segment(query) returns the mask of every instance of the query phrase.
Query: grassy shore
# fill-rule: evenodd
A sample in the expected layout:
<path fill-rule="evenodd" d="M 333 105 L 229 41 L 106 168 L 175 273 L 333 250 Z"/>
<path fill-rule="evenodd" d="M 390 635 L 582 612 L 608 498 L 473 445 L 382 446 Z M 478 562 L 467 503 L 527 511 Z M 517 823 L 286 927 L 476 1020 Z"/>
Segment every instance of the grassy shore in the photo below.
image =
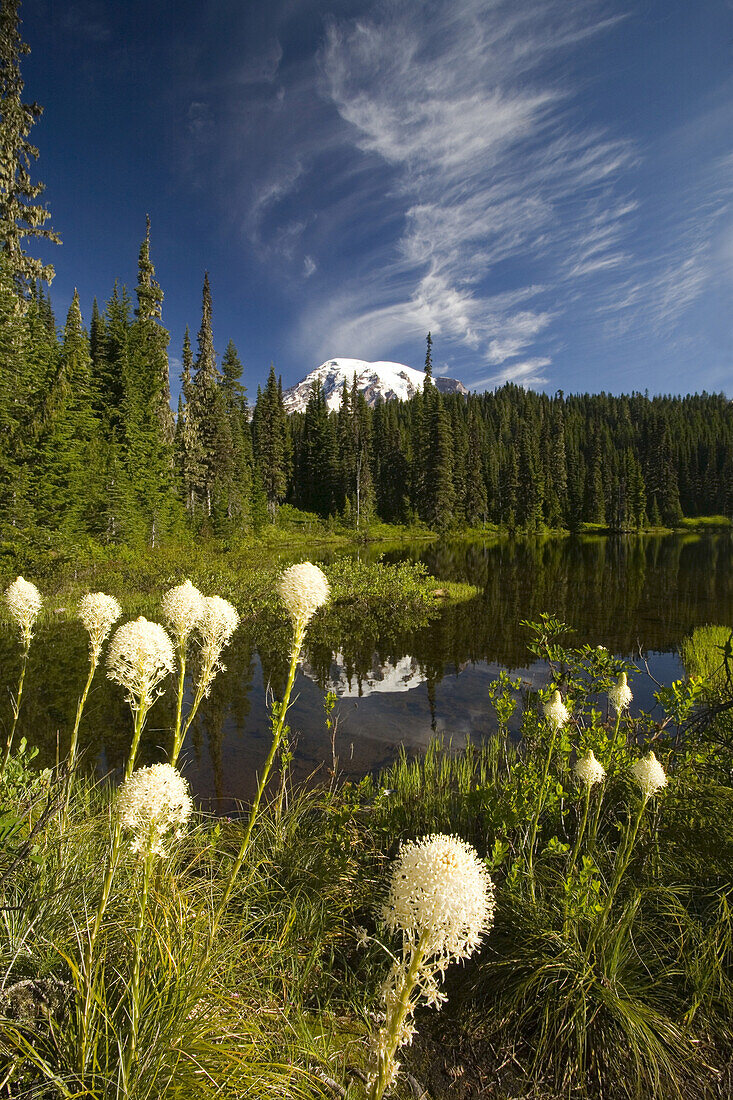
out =
<path fill-rule="evenodd" d="M 394 1095 L 433 1098 L 655 1098 L 667 1100 L 730 1096 L 733 1047 L 733 800 L 728 682 L 720 677 L 720 632 L 702 632 L 687 646 L 686 659 L 703 678 L 660 689 L 661 723 L 597 701 L 618 698 L 618 677 L 633 668 L 593 645 L 565 648 L 563 626 L 546 615 L 531 628 L 530 651 L 550 664 L 550 684 L 537 696 L 502 674 L 488 695 L 500 731 L 491 741 L 456 754 L 437 741 L 420 759 L 402 758 L 385 773 L 353 785 L 333 774 L 319 789 L 293 790 L 285 758 L 257 806 L 223 819 L 197 812 L 166 839 L 166 858 L 154 857 L 151 842 L 122 824 L 113 787 L 74 774 L 35 771 L 31 748 L 16 745 L 2 774 L 0 833 L 0 1094 L 9 1097 L 250 1098 L 373 1097 L 369 1081 L 390 961 L 404 949 L 398 936 L 387 934 L 378 917 L 391 865 L 402 841 L 432 833 L 459 834 L 484 858 L 497 890 L 493 926 L 467 964 L 445 972 L 443 1012 L 418 1007 L 415 1040 L 402 1050 Z M 371 568 L 336 562 L 331 595 L 358 616 L 392 586 L 426 599 L 424 578 L 406 573 L 377 580 Z M 592 749 L 606 776 L 590 786 L 575 767 Z M 138 578 L 153 605 L 165 573 Z M 263 599 L 268 576 L 239 590 L 238 598 Z M 281 731 L 287 706 L 273 705 L 273 733 Z M 521 739 L 509 735 L 508 724 L 519 713 Z M 568 712 L 549 703 L 558 688 Z M 660 763 L 638 766 L 650 748 Z"/>

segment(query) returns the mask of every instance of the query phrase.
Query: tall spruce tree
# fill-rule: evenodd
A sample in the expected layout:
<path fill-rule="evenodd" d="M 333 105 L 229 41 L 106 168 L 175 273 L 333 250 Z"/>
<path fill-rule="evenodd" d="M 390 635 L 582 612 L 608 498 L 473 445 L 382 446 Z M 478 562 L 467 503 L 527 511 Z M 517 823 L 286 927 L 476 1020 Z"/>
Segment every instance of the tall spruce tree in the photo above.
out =
<path fill-rule="evenodd" d="M 452 469 L 453 463 L 453 445 L 450 419 L 441 396 L 434 386 L 429 386 L 423 411 L 424 435 L 423 459 L 424 467 L 423 495 L 421 516 L 431 527 L 443 531 L 452 524 L 455 495 Z"/>
<path fill-rule="evenodd" d="M 201 326 L 198 335 L 198 352 L 194 377 L 192 381 L 189 413 L 200 447 L 200 476 L 195 490 L 207 517 L 213 517 L 214 526 L 220 529 L 224 523 L 229 504 L 228 491 L 233 475 L 233 451 L 230 427 L 227 418 L 224 394 L 221 385 L 222 376 L 217 366 L 212 327 L 212 300 L 208 272 L 206 272 L 203 285 Z"/>
<path fill-rule="evenodd" d="M 78 293 L 75 289 L 66 320 L 56 376 L 48 392 L 40 443 L 36 493 L 37 510 L 40 522 L 50 528 L 60 528 L 71 536 L 85 533 L 93 506 L 97 503 L 95 491 L 97 422 L 93 410 L 89 342 L 83 323 Z"/>
<path fill-rule="evenodd" d="M 288 453 L 287 424 L 282 399 L 282 392 L 272 363 L 265 388 L 258 396 L 253 425 L 253 437 L 256 467 L 266 499 L 269 518 L 274 521 L 278 505 L 285 498 L 288 472 Z"/>
<path fill-rule="evenodd" d="M 169 334 L 161 323 L 163 294 L 155 279 L 155 273 L 150 257 L 150 222 L 147 218 L 146 233 L 139 251 L 135 319 L 130 327 L 127 342 L 127 367 L 124 379 L 124 429 L 128 478 L 137 502 L 140 537 L 151 546 L 157 545 L 159 539 L 171 530 L 175 522 L 173 463 L 173 420 L 170 399 L 168 353 Z"/>
<path fill-rule="evenodd" d="M 27 104 L 23 102 L 24 83 L 20 71 L 20 58 L 31 51 L 19 34 L 18 0 L 0 0 L 0 248 L 17 293 L 24 300 L 30 296 L 31 287 L 37 278 L 49 282 L 53 277 L 53 267 L 31 257 L 25 249 L 26 240 L 47 240 L 60 243 L 58 235 L 45 224 L 50 216 L 46 208 L 35 201 L 44 192 L 44 184 L 32 181 L 31 166 L 38 157 L 38 149 L 28 140 L 31 129 L 42 113 L 42 107 L 36 103 Z"/>
<path fill-rule="evenodd" d="M 179 400 L 174 447 L 177 475 L 181 494 L 186 509 L 192 517 L 197 503 L 197 492 L 203 478 L 203 458 L 201 442 L 197 432 L 197 423 L 192 411 L 193 354 L 190 339 L 189 329 L 186 325 L 183 342 L 182 353 L 181 393 Z"/>
<path fill-rule="evenodd" d="M 222 389 L 232 444 L 231 480 L 228 489 L 227 519 L 233 528 L 240 529 L 248 527 L 250 523 L 252 484 L 252 445 L 249 421 L 246 389 L 242 383 L 243 369 L 235 344 L 230 339 L 221 362 Z"/>

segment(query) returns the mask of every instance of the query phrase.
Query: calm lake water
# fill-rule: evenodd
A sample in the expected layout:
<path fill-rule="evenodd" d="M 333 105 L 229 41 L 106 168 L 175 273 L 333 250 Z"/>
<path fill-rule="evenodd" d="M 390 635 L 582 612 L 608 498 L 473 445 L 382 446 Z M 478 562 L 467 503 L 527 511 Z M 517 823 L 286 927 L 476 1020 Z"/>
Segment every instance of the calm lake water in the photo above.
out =
<path fill-rule="evenodd" d="M 419 752 L 437 731 L 458 746 L 491 735 L 492 721 L 487 702 L 487 685 L 503 667 L 535 686 L 545 682 L 546 669 L 526 652 L 527 631 L 518 624 L 548 610 L 573 628 L 567 642 L 601 644 L 620 655 L 646 658 L 655 677 L 666 682 L 682 674 L 676 647 L 697 624 L 733 624 L 733 537 L 719 534 L 660 537 L 601 537 L 423 544 L 391 550 L 370 546 L 361 556 L 389 561 L 420 560 L 440 579 L 471 582 L 480 593 L 467 603 L 443 609 L 429 624 L 413 631 L 394 631 L 385 636 L 365 622 L 358 629 L 315 638 L 296 681 L 297 700 L 289 715 L 295 746 L 294 775 L 297 780 L 326 769 L 331 763 L 331 745 L 324 726 L 323 696 L 330 687 L 339 695 L 337 749 L 341 771 L 357 776 L 391 761 L 400 745 Z M 285 666 L 276 646 L 246 627 L 239 630 L 225 656 L 228 671 L 221 675 L 184 747 L 182 765 L 196 793 L 223 810 L 251 794 L 269 746 L 266 684 L 281 688 Z M 80 624 L 62 620 L 38 632 L 27 677 L 20 732 L 40 748 L 43 763 L 54 762 L 58 743 L 64 755 L 86 666 L 86 640 Z M 131 732 L 130 713 L 119 690 L 98 673 L 86 710 L 81 734 L 87 762 L 103 773 L 123 764 Z M 170 689 L 151 711 L 140 752 L 141 764 L 165 758 L 174 692 Z M 9 630 L 0 633 L 0 674 L 5 685 L 17 683 L 17 644 Z M 633 680 L 634 705 L 651 710 L 653 686 L 641 673 Z M 5 695 L 1 720 L 8 721 L 9 699 Z"/>

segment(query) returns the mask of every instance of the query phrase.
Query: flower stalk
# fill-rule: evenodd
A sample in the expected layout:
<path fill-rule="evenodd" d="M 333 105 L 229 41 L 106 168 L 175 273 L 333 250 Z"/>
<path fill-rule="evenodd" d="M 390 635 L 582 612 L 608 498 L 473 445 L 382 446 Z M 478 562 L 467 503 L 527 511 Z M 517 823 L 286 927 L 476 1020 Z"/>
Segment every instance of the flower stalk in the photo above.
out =
<path fill-rule="evenodd" d="M 263 767 L 243 838 L 223 895 L 214 916 L 210 935 L 213 939 L 221 917 L 228 903 L 237 877 L 244 861 L 272 766 L 281 744 L 299 660 L 308 624 L 317 610 L 327 602 L 331 591 L 326 576 L 318 567 L 309 562 L 303 562 L 289 568 L 283 573 L 279 588 L 280 596 L 288 611 L 293 625 L 293 639 L 288 677 L 283 698 L 279 705 L 271 746 Z"/>
<path fill-rule="evenodd" d="M 25 580 L 21 575 L 6 589 L 4 596 L 9 613 L 19 629 L 22 644 L 21 667 L 17 691 L 15 697 L 11 696 L 13 717 L 0 766 L 0 778 L 4 774 L 12 749 L 19 716 L 33 628 L 42 605 L 42 598 L 38 589 L 33 583 Z"/>
<path fill-rule="evenodd" d="M 425 934 L 411 952 L 411 957 L 406 971 L 398 978 L 394 997 L 388 1006 L 386 1019 L 376 1056 L 376 1072 L 372 1080 L 368 1095 L 368 1100 L 381 1100 L 385 1091 L 394 1080 L 399 1066 L 394 1059 L 404 1033 L 407 1017 L 413 1013 L 416 1005 L 412 1000 L 412 995 L 417 985 L 421 967 L 425 957 L 424 945 Z"/>
<path fill-rule="evenodd" d="M 528 874 L 532 899 L 535 900 L 534 863 L 534 851 L 538 824 L 544 803 L 546 783 L 550 765 L 558 732 L 568 721 L 570 717 L 569 711 L 563 702 L 559 691 L 555 690 L 549 702 L 544 705 L 544 717 L 552 729 L 552 734 L 544 765 L 535 811 L 531 825 L 528 843 Z"/>

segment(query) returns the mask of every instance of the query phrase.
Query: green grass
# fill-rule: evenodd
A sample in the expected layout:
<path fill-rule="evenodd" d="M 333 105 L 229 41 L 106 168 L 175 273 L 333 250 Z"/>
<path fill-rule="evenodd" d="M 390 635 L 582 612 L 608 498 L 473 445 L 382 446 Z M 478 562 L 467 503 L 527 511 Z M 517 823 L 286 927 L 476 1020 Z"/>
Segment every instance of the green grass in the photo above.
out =
<path fill-rule="evenodd" d="M 496 889 L 495 924 L 480 952 L 444 977 L 449 1000 L 442 1013 L 417 1012 L 418 1040 L 401 1054 L 432 1100 L 487 1097 L 485 1082 L 509 1079 L 493 1095 L 580 1100 L 683 1100 L 718 1096 L 733 1053 L 733 788 L 720 756 L 699 740 L 692 751 L 672 728 L 624 717 L 617 732 L 593 703 L 616 674 L 610 654 L 560 648 L 562 633 L 547 620 L 533 631 L 563 669 L 563 689 L 573 701 L 572 721 L 553 738 L 542 716 L 540 699 L 503 677 L 489 696 L 504 729 L 516 707 L 521 737 L 502 735 L 459 751 L 437 740 L 418 758 L 405 755 L 379 776 L 313 789 L 292 791 L 285 775 L 281 810 L 277 776 L 216 931 L 214 918 L 242 840 L 247 812 L 219 820 L 199 813 L 167 859 L 156 863 L 141 929 L 140 1028 L 137 1059 L 130 1063 L 131 984 L 141 886 L 141 859 L 124 843 L 89 970 L 84 968 L 85 946 L 98 905 L 110 840 L 112 787 L 77 776 L 67 820 L 58 811 L 63 776 L 34 773 L 29 752 L 20 744 L 0 788 L 0 1096 L 155 1100 L 159 1097 L 306 1100 L 335 1095 L 325 1077 L 347 1091 L 348 1100 L 365 1100 L 362 1083 L 389 961 L 376 913 L 399 841 L 434 832 L 458 833 L 489 862 Z M 389 604 L 396 590 L 419 609 L 429 599 L 420 570 L 373 573 L 349 559 L 332 571 L 334 600 L 359 622 L 363 600 Z M 628 771 L 649 735 L 666 769 L 670 785 L 644 806 Z M 572 776 L 573 761 L 591 746 L 609 774 L 587 799 Z M 698 637 L 690 652 L 710 653 L 718 635 Z M 446 1081 L 441 1066 L 467 1065 L 461 1080 Z M 410 1095 L 403 1075 L 396 1096 Z M 360 926 L 373 937 L 360 948 Z"/>

